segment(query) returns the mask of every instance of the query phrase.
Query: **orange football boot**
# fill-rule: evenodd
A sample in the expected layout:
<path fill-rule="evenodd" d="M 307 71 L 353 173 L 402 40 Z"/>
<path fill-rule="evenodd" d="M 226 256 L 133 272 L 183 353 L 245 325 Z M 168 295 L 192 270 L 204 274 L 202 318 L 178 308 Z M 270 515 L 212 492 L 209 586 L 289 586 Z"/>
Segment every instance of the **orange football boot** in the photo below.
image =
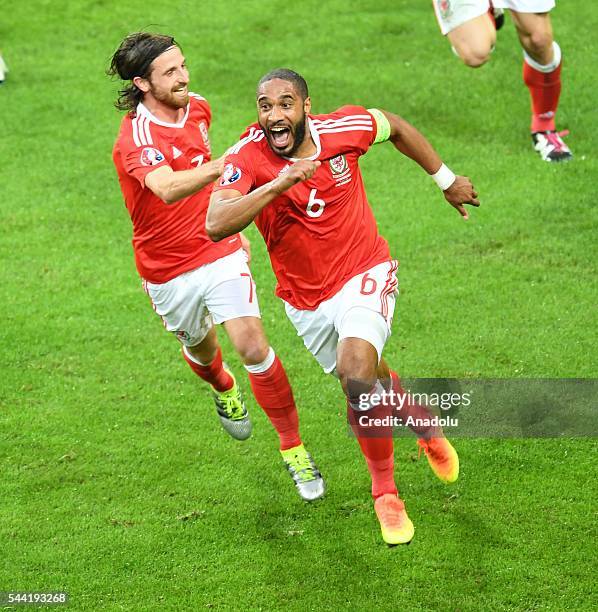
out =
<path fill-rule="evenodd" d="M 457 480 L 459 473 L 459 459 L 456 451 L 449 441 L 444 437 L 433 437 L 428 439 L 418 438 L 418 444 L 421 452 L 422 448 L 426 455 L 430 466 L 436 476 L 444 482 L 451 483 Z"/>
<path fill-rule="evenodd" d="M 403 501 L 396 494 L 384 494 L 376 499 L 374 503 L 374 508 L 380 524 L 383 539 L 388 545 L 407 544 L 412 540 L 414 534 L 414 528 L 413 524 L 407 515 Z"/>

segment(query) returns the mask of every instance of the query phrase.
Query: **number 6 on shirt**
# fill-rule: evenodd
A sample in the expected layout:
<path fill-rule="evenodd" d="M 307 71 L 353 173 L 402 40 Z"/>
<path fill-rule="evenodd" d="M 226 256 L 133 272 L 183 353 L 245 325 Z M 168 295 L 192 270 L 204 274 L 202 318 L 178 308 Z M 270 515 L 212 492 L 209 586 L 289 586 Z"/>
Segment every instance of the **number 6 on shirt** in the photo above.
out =
<path fill-rule="evenodd" d="M 318 218 L 323 214 L 326 203 L 323 199 L 316 198 L 317 189 L 315 188 L 311 190 L 306 210 L 307 215 L 313 218 Z"/>

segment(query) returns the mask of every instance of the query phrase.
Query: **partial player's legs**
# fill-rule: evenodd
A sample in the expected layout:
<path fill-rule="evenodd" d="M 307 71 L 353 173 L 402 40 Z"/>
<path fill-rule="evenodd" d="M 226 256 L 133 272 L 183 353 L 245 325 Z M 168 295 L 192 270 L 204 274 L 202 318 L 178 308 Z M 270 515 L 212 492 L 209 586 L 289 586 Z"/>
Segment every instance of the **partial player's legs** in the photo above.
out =
<path fill-rule="evenodd" d="M 237 386 L 233 375 L 222 362 L 222 356 L 213 327 L 213 321 L 203 299 L 210 268 L 213 264 L 207 265 L 176 277 L 164 283 L 158 284 L 144 281 L 143 286 L 151 301 L 155 311 L 161 318 L 167 330 L 173 333 L 181 343 L 183 356 L 195 374 L 211 385 L 213 397 L 220 420 L 225 430 L 232 436 L 240 440 L 248 438 L 251 432 L 251 424 L 240 392 Z"/>
<path fill-rule="evenodd" d="M 384 425 L 384 419 L 391 415 L 391 407 L 374 401 L 375 396 L 380 397 L 384 390 L 378 377 L 378 350 L 369 342 L 356 337 L 346 337 L 338 343 L 336 370 L 347 399 L 348 418 L 365 459 L 372 482 L 372 494 L 374 501 L 374 508 L 379 521 L 383 538 L 386 543 L 393 545 L 411 542 L 414 534 L 414 527 L 407 515 L 403 501 L 399 498 L 394 478 L 394 450 L 391 424 Z M 350 319 L 357 309 L 347 312 L 345 322 L 351 326 Z M 370 315 L 372 319 L 376 316 L 383 320 L 380 314 L 370 311 Z M 365 313 L 361 313 L 361 319 Z"/>
<path fill-rule="evenodd" d="M 391 391 L 392 408 L 418 437 L 418 446 L 425 452 L 430 466 L 435 475 L 444 482 L 451 483 L 457 480 L 459 472 L 459 461 L 457 453 L 445 436 L 441 428 L 425 425 L 418 425 L 418 423 L 426 423 L 433 415 L 427 408 L 412 401 L 409 395 L 402 386 L 398 374 L 390 369 L 383 358 L 378 368 L 378 378 L 384 382 L 386 390 Z"/>
<path fill-rule="evenodd" d="M 251 435 L 252 428 L 242 395 L 237 385 L 234 375 L 222 361 L 222 353 L 213 327 L 212 326 L 202 341 L 194 346 L 187 346 L 183 345 L 182 350 L 184 358 L 195 374 L 204 380 L 212 386 L 213 397 L 222 426 L 234 439 L 245 440 Z"/>
<path fill-rule="evenodd" d="M 302 444 L 299 432 L 297 412 L 291 388 L 282 364 L 270 346 L 261 323 L 255 285 L 243 253 L 239 251 L 215 263 L 211 272 L 213 279 L 205 296 L 206 303 L 216 323 L 222 323 L 230 339 L 245 365 L 256 400 L 270 419 L 279 436 L 281 453 L 301 497 L 308 502 L 324 496 L 324 482 L 314 463 Z"/>
<path fill-rule="evenodd" d="M 521 44 L 524 50 L 523 79 L 530 93 L 532 110 L 531 127 L 532 138 L 534 147 L 545 161 L 552 162 L 568 161 L 573 156 L 561 137 L 566 134 L 556 132 L 555 120 L 561 89 L 561 51 L 558 45 L 553 39 L 552 27 L 549 13 L 524 13 L 511 10 L 511 15 L 516 27 Z"/>
<path fill-rule="evenodd" d="M 244 364 L 247 371 L 252 389 L 257 402 L 268 416 L 279 436 L 281 451 L 301 444 L 298 427 L 298 417 L 292 391 L 282 364 L 267 341 L 262 325 L 261 320 L 255 317 L 241 317 L 225 321 L 223 325 L 232 343 Z"/>
<path fill-rule="evenodd" d="M 315 311 L 299 310 L 286 303 L 287 314 L 307 347 L 326 372 L 334 374 L 338 377 L 347 400 L 348 419 L 355 434 L 364 457 L 371 477 L 375 511 L 380 523 L 383 539 L 390 544 L 407 543 L 413 538 L 414 528 L 406 513 L 404 504 L 398 496 L 394 475 L 393 434 L 390 417 L 397 406 L 388 401 L 388 391 L 392 390 L 397 394 L 404 394 L 398 379 L 380 356 L 389 337 L 396 298 L 397 280 L 396 276 L 397 262 L 389 261 L 374 267 L 348 281 L 336 295 L 321 303 Z M 445 481 L 455 480 L 458 469 L 458 459 L 455 452 L 439 431 L 426 427 L 415 432 L 426 445 L 425 450 L 431 465 L 437 475 Z M 412 405 L 406 409 L 411 416 L 429 418 L 431 414 L 420 406 Z"/>
<path fill-rule="evenodd" d="M 460 25 L 446 34 L 452 46 L 454 51 L 467 66 L 475 68 L 482 66 L 488 60 L 496 42 L 496 29 L 495 24 L 491 16 L 487 12 L 470 20 Z"/>
<path fill-rule="evenodd" d="M 406 543 L 413 538 L 413 527 L 406 514 L 403 503 L 398 497 L 394 477 L 393 439 L 390 427 L 376 425 L 375 420 L 388 414 L 389 406 L 376 406 L 368 401 L 371 395 L 382 391 L 377 375 L 378 361 L 385 343 L 389 336 L 397 284 L 396 274 L 397 262 L 388 261 L 350 279 L 337 294 L 320 304 L 316 310 L 299 310 L 286 303 L 286 312 L 306 347 L 315 357 L 325 372 L 338 376 L 346 397 L 348 418 L 357 438 L 372 479 L 372 492 L 375 499 L 375 510 L 381 525 L 384 540 L 390 544 Z"/>
<path fill-rule="evenodd" d="M 553 47 L 553 32 L 549 13 L 524 13 L 511 10 L 511 16 L 516 28 L 520 42 L 527 56 L 540 65 L 548 65 L 552 63 L 555 58 L 555 53 Z"/>
<path fill-rule="evenodd" d="M 397 283 L 396 273 L 397 263 L 391 261 L 373 268 L 349 281 L 340 292 L 334 320 L 339 339 L 336 351 L 336 372 L 347 399 L 348 418 L 365 459 L 372 482 L 372 494 L 384 541 L 390 544 L 409 543 L 414 536 L 414 528 L 406 513 L 403 501 L 399 498 L 394 476 L 394 450 L 392 426 L 387 418 L 391 415 L 392 407 L 387 403 L 377 401 L 385 390 L 380 374 L 388 375 L 387 370 L 379 366 L 383 349 L 389 337 L 395 302 Z"/>
<path fill-rule="evenodd" d="M 488 60 L 496 41 L 496 31 L 502 24 L 504 20 L 503 10 L 495 10 L 489 0 L 432 0 L 441 33 L 448 38 L 456 55 L 468 66 L 475 68 L 481 66 Z"/>
<path fill-rule="evenodd" d="M 297 411 L 292 391 L 286 373 L 280 360 L 269 345 L 260 319 L 256 317 L 240 317 L 227 320 L 223 324 L 235 348 L 245 365 L 250 381 L 251 387 L 257 402 L 261 406 L 279 435 L 281 455 L 294 481 L 300 496 L 307 501 L 312 501 L 323 496 L 325 491 L 324 481 L 309 454 L 304 447 L 300 437 Z"/>
<path fill-rule="evenodd" d="M 372 480 L 372 496 L 376 498 L 387 493 L 396 494 L 397 490 L 394 480 L 394 467 L 392 429 L 388 427 L 378 427 L 370 426 L 374 418 L 382 418 L 391 412 L 386 406 L 367 405 L 367 398 L 373 393 L 380 391 L 377 373 L 378 354 L 375 347 L 368 342 L 359 338 L 351 337 L 339 341 L 337 353 L 337 373 L 348 403 L 348 417 L 365 458 Z M 363 415 L 367 415 L 367 419 L 362 419 Z"/>

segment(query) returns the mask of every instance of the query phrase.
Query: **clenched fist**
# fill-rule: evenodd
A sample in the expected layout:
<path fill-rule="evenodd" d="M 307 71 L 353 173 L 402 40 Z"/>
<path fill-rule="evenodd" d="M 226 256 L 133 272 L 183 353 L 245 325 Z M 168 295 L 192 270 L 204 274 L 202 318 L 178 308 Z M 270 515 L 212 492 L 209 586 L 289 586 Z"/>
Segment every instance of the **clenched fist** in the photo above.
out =
<path fill-rule="evenodd" d="M 287 171 L 279 176 L 276 180 L 277 186 L 280 192 L 281 193 L 287 190 L 297 183 L 307 180 L 312 177 L 317 169 L 322 163 L 318 161 L 306 160 L 299 160 L 289 167 Z"/>

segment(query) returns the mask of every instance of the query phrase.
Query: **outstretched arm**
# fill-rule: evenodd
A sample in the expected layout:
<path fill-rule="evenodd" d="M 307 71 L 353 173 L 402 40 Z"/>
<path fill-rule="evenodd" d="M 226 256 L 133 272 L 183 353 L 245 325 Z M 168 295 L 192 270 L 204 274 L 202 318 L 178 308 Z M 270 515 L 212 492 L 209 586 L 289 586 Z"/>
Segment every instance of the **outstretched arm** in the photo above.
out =
<path fill-rule="evenodd" d="M 167 204 L 171 204 L 198 191 L 218 178 L 223 171 L 223 157 L 188 170 L 174 171 L 169 165 L 164 165 L 147 174 L 145 178 L 145 185 L 157 196 Z"/>
<path fill-rule="evenodd" d="M 319 165 L 319 161 L 300 160 L 292 165 L 286 172 L 255 190 L 245 195 L 234 189 L 219 190 L 212 193 L 206 219 L 206 232 L 213 241 L 219 241 L 242 230 L 249 225 L 262 209 L 266 207 L 270 202 L 297 183 L 311 178 Z"/>
<path fill-rule="evenodd" d="M 445 198 L 461 215 L 464 219 L 468 219 L 468 214 L 464 207 L 464 203 L 475 206 L 480 206 L 477 193 L 469 178 L 462 176 L 455 176 L 442 162 L 441 158 L 429 142 L 416 128 L 400 117 L 386 111 L 381 111 L 388 121 L 390 128 L 390 134 L 388 138 L 399 151 L 419 164 L 437 183 L 443 191 Z"/>

